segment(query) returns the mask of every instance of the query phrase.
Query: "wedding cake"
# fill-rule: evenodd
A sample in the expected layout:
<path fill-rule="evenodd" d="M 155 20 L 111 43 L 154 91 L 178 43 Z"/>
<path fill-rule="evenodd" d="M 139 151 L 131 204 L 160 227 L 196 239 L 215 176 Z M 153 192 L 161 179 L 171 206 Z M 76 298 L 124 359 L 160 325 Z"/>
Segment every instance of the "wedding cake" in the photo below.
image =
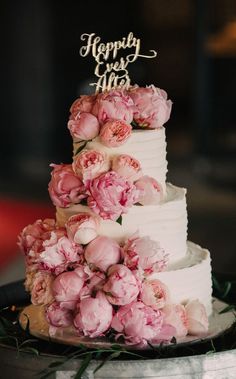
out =
<path fill-rule="evenodd" d="M 165 129 L 164 124 L 169 120 L 172 104 L 165 91 L 152 85 L 143 88 L 136 85 L 126 89 L 118 87 L 95 95 L 79 97 L 71 106 L 68 127 L 73 140 L 73 156 L 71 164 L 52 164 L 51 180 L 49 184 L 49 193 L 56 210 L 56 219 L 39 220 L 23 229 L 19 239 L 19 245 L 25 256 L 26 268 L 26 288 L 31 294 L 32 304 L 43 307 L 51 336 L 66 328 L 72 328 L 75 336 L 93 338 L 112 335 L 115 340 L 138 346 L 181 338 L 187 335 L 206 335 L 208 328 L 208 318 L 212 311 L 212 299 L 210 253 L 192 242 L 187 242 L 187 227 L 186 190 L 166 182 L 167 167 Z"/>

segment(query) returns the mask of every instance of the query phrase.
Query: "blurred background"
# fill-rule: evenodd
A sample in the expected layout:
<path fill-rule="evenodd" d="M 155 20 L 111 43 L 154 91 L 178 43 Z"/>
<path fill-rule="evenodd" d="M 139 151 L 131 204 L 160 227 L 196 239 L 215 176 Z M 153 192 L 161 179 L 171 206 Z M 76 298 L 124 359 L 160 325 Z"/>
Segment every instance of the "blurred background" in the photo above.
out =
<path fill-rule="evenodd" d="M 0 24 L 2 40 L 1 49 L 1 115 L 0 162 L 1 167 L 0 190 L 0 284 L 24 277 L 24 264 L 16 244 L 18 234 L 24 226 L 39 218 L 54 217 L 54 209 L 49 200 L 47 186 L 50 179 L 49 163 L 71 163 L 71 140 L 67 127 L 69 106 L 77 96 L 91 91 L 87 84 L 94 81 L 93 73 L 95 65 L 92 57 L 81 58 L 78 51 L 81 46 L 80 34 L 93 32 L 102 37 L 104 42 L 120 39 L 132 31 L 141 41 L 141 52 L 145 55 L 151 48 L 158 51 L 157 59 L 139 59 L 128 68 L 132 82 L 140 85 L 153 84 L 166 90 L 173 103 L 172 117 L 166 126 L 169 165 L 168 181 L 188 189 L 187 195 L 189 218 L 189 239 L 209 249 L 211 253 L 213 270 L 231 276 L 235 275 L 236 255 L 236 98 L 236 0 L 168 0 L 85 1 L 72 1 L 34 0 L 2 1 L 0 6 Z"/>

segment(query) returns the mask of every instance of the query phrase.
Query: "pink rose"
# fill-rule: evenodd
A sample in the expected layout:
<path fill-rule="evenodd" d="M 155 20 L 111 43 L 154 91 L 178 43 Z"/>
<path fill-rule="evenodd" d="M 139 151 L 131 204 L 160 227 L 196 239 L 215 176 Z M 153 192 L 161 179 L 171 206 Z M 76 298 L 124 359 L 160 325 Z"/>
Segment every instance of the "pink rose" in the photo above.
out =
<path fill-rule="evenodd" d="M 62 237 L 54 244 L 44 243 L 45 249 L 40 255 L 39 259 L 41 263 L 43 269 L 51 271 L 56 273 L 56 275 L 66 270 L 68 265 L 73 262 L 80 262 L 81 258 L 81 254 L 84 252 L 81 246 L 72 242 L 66 237 Z"/>
<path fill-rule="evenodd" d="M 121 264 L 117 264 L 110 267 L 108 271 L 108 277 L 107 281 L 104 286 L 103 289 L 106 294 L 107 298 L 111 304 L 118 305 L 123 305 L 128 304 L 135 300 L 139 293 L 139 284 L 136 278 L 130 270 L 125 266 Z"/>
<path fill-rule="evenodd" d="M 135 184 L 136 188 L 140 190 L 140 195 L 138 201 L 140 204 L 145 205 L 159 204 L 162 201 L 163 197 L 163 190 L 161 184 L 158 183 L 154 178 L 147 176 L 143 176 L 135 182 Z"/>
<path fill-rule="evenodd" d="M 104 294 L 99 291 L 95 298 L 90 297 L 82 299 L 79 305 L 79 310 L 78 314 L 74 317 L 74 325 L 78 331 L 86 336 L 93 338 L 100 336 L 103 336 L 105 332 L 109 329 L 112 319 L 113 313 L 113 309 L 111 305 L 107 300 Z"/>
<path fill-rule="evenodd" d="M 52 292 L 52 284 L 54 279 L 53 275 L 50 274 L 46 272 L 40 271 L 34 275 L 31 291 L 31 300 L 32 304 L 37 305 L 44 305 L 48 304 L 54 300 Z"/>
<path fill-rule="evenodd" d="M 73 271 L 67 271 L 69 272 L 64 272 L 56 277 L 52 285 L 52 290 L 56 301 L 60 303 L 60 308 L 74 309 L 80 297 L 79 295 L 84 283 L 83 279 L 79 276 Z"/>
<path fill-rule="evenodd" d="M 99 236 L 89 243 L 85 250 L 85 258 L 88 264 L 96 269 L 106 272 L 109 267 L 119 262 L 121 253 L 121 250 L 119 244 L 111 238 L 103 236 Z"/>
<path fill-rule="evenodd" d="M 53 170 L 51 174 L 52 177 L 48 187 L 50 196 L 52 201 L 54 205 L 59 207 L 66 208 L 73 204 L 81 203 L 79 202 L 86 197 L 85 192 L 85 188 L 83 183 L 79 177 L 75 175 L 73 171 L 72 166 L 68 164 L 69 165 L 60 164 L 62 165 L 56 165 L 52 164 Z"/>
<path fill-rule="evenodd" d="M 124 90 L 116 89 L 117 90 L 112 90 L 108 92 L 102 93 L 98 95 L 94 106 L 92 112 L 98 119 L 102 126 L 107 120 L 111 119 L 122 120 L 129 124 L 133 119 L 133 101 L 129 95 Z"/>
<path fill-rule="evenodd" d="M 72 117 L 74 117 L 80 112 L 86 112 L 90 113 L 92 110 L 94 103 L 96 99 L 96 95 L 92 95 L 88 96 L 89 95 L 84 95 L 74 101 L 71 106 L 70 111 L 72 115 Z"/>
<path fill-rule="evenodd" d="M 163 271 L 167 264 L 168 256 L 165 252 L 160 246 L 158 242 L 152 240 L 147 236 L 143 237 L 139 237 L 135 235 L 125 243 L 123 250 L 124 260 L 124 264 L 128 267 L 133 270 L 139 268 L 143 269 L 146 274 L 149 274 L 153 272 L 158 272 Z"/>
<path fill-rule="evenodd" d="M 100 128 L 99 123 L 97 119 L 94 115 L 85 112 L 81 113 L 79 112 L 76 116 L 75 118 L 69 120 L 67 125 L 69 130 L 72 137 L 75 141 L 86 141 L 90 140 L 94 138 L 99 134 L 99 130 Z"/>
<path fill-rule="evenodd" d="M 203 304 L 198 301 L 200 300 L 195 300 L 191 301 L 185 306 L 188 323 L 188 334 L 193 335 L 200 336 L 205 334 L 208 330 L 209 323 L 205 308 Z"/>
<path fill-rule="evenodd" d="M 163 311 L 166 323 L 171 325 L 175 327 L 176 331 L 174 335 L 176 338 L 180 337 L 184 337 L 187 335 L 188 331 L 188 323 L 187 318 L 186 311 L 184 306 L 180 304 L 167 304 L 163 309 Z"/>
<path fill-rule="evenodd" d="M 91 209 L 93 211 L 98 214 L 104 219 L 117 220 L 122 213 L 127 213 L 129 208 L 136 202 L 139 195 L 139 192 L 134 185 L 125 180 L 121 177 L 114 171 L 110 171 L 94 179 L 89 183 L 88 190 L 89 197 L 88 198 L 88 205 Z"/>
<path fill-rule="evenodd" d="M 54 302 L 48 306 L 46 310 L 46 318 L 49 324 L 55 327 L 66 327 L 71 325 L 73 321 L 73 319 L 71 311 L 67 309 L 62 309 L 58 303 Z"/>
<path fill-rule="evenodd" d="M 142 302 L 146 305 L 151 306 L 153 309 L 158 310 L 156 309 L 161 309 L 168 303 L 170 298 L 169 291 L 166 285 L 160 281 L 156 279 L 152 279 L 154 280 L 148 280 L 143 282 L 140 294 L 140 298 Z"/>
<path fill-rule="evenodd" d="M 113 318 L 111 326 L 114 329 L 119 333 L 117 336 L 123 335 L 125 339 L 127 344 L 139 345 L 141 347 L 147 346 L 147 342 L 154 343 L 164 339 L 165 340 L 170 340 L 173 336 L 173 328 L 169 328 L 169 334 L 165 328 L 165 333 L 163 333 L 164 322 L 163 313 L 159 310 L 154 311 L 151 307 L 147 306 L 140 301 L 138 301 L 121 307 L 117 312 Z"/>
<path fill-rule="evenodd" d="M 83 150 L 83 151 L 74 157 L 74 160 L 72 166 L 75 173 L 78 176 L 85 182 L 89 180 L 93 179 L 103 173 L 107 172 L 109 169 L 110 164 L 108 159 L 105 153 L 103 152 L 92 150 Z"/>
<path fill-rule="evenodd" d="M 70 217 L 67 221 L 65 225 L 69 239 L 76 243 L 81 244 L 87 244 L 93 240 L 97 237 L 97 230 L 99 226 L 99 221 L 98 217 L 93 216 L 88 213 L 82 213 L 82 212 Z"/>
<path fill-rule="evenodd" d="M 162 127 L 168 120 L 170 116 L 172 106 L 172 102 L 169 100 L 167 100 L 167 93 L 163 90 L 155 87 L 152 85 L 145 88 L 133 87 L 130 92 L 130 96 L 132 97 L 135 106 L 134 111 L 134 120 L 140 127 L 154 129 Z"/>
<path fill-rule="evenodd" d="M 100 133 L 100 139 L 103 144 L 108 147 L 116 147 L 120 146 L 125 143 L 128 138 L 130 137 L 132 129 L 131 125 L 119 120 L 112 120 L 114 119 L 107 121 L 102 127 Z"/>
<path fill-rule="evenodd" d="M 112 170 L 118 173 L 119 175 L 132 182 L 136 180 L 142 175 L 141 166 L 138 160 L 137 160 L 129 155 L 125 154 L 121 154 L 113 158 L 112 165 Z"/>

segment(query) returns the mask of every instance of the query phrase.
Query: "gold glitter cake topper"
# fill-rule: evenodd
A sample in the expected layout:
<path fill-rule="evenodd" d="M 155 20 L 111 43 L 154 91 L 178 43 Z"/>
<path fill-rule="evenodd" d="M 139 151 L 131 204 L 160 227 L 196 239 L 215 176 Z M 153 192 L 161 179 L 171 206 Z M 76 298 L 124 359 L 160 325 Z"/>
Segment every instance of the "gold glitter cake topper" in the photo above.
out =
<path fill-rule="evenodd" d="M 93 33 L 89 34 L 85 33 L 81 35 L 81 40 L 87 43 L 80 48 L 80 55 L 85 58 L 90 52 L 96 61 L 96 65 L 94 73 L 98 78 L 97 82 L 89 84 L 92 86 L 96 86 L 96 92 L 109 90 L 116 87 L 130 88 L 130 77 L 127 68 L 129 64 L 135 62 L 138 57 L 147 58 L 155 58 L 158 53 L 154 50 L 149 50 L 150 55 L 146 55 L 140 54 L 140 39 L 136 38 L 131 31 L 127 37 L 123 37 L 121 40 L 104 43 L 100 42 L 102 38 Z M 127 50 L 128 48 L 130 52 L 126 57 L 117 57 L 118 53 L 123 50 Z"/>

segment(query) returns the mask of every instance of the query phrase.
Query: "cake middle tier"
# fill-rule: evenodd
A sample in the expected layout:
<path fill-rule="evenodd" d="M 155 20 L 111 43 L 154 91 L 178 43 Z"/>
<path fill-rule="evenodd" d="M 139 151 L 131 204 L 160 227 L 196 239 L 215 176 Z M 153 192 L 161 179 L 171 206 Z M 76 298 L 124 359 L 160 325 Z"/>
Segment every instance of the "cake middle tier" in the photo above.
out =
<path fill-rule="evenodd" d="M 171 264 L 181 259 L 185 256 L 187 248 L 187 221 L 186 198 L 186 190 L 167 183 L 167 190 L 165 198 L 162 203 L 155 205 L 142 206 L 136 205 L 130 208 L 128 213 L 122 216 L 122 225 L 114 221 L 101 219 L 98 234 L 107 236 L 116 240 L 122 244 L 137 231 L 140 236 L 149 236 L 151 239 L 159 242 L 169 256 L 169 261 Z M 67 208 L 61 208 L 57 207 L 56 218 L 59 226 L 63 226 L 69 217 L 78 213 L 83 212 L 93 213 L 88 207 L 83 205 L 78 204 Z"/>
<path fill-rule="evenodd" d="M 122 154 L 127 154 L 132 156 L 140 162 L 143 174 L 150 176 L 157 180 L 162 185 L 164 193 L 166 188 L 167 161 L 166 158 L 166 149 L 165 128 L 161 127 L 160 129 L 146 130 L 133 130 L 127 141 L 118 147 L 106 147 L 100 140 L 99 136 L 86 144 L 86 149 L 105 152 L 110 159 L 117 155 Z M 77 150 L 79 145 L 74 142 L 74 155 Z"/>

